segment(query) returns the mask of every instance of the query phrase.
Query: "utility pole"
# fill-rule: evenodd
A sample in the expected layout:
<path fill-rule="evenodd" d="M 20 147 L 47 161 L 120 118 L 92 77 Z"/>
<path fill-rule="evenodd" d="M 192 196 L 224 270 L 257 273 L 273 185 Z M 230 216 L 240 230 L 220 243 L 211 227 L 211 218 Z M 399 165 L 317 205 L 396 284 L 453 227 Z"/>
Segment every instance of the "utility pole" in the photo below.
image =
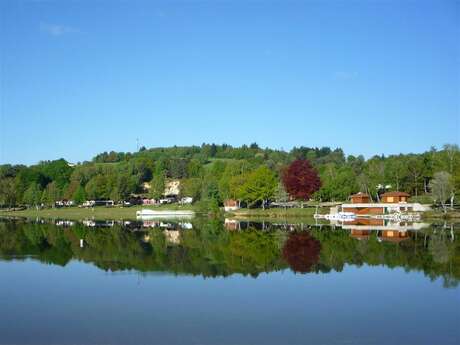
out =
<path fill-rule="evenodd" d="M 138 152 L 139 150 L 139 138 L 136 138 L 137 150 Z"/>

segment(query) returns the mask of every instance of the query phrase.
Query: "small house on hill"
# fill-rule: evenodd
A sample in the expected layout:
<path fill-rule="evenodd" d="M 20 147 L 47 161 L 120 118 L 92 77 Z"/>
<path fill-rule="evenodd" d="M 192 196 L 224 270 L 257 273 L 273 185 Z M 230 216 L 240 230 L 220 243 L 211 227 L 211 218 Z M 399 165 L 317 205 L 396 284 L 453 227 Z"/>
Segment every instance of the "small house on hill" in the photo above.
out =
<path fill-rule="evenodd" d="M 350 198 L 352 203 L 368 203 L 370 202 L 370 198 L 368 194 L 360 192 L 358 193 L 350 196 Z"/>
<path fill-rule="evenodd" d="M 422 205 L 419 203 L 407 203 L 410 196 L 408 193 L 400 192 L 390 192 L 382 194 L 380 203 L 372 202 L 369 201 L 365 202 L 365 200 L 369 200 L 369 196 L 363 193 L 360 193 L 350 196 L 351 202 L 342 204 L 340 208 L 342 212 L 351 212 L 358 216 L 379 215 L 383 215 L 392 213 L 411 212 L 423 212 L 429 210 L 429 207 Z"/>
<path fill-rule="evenodd" d="M 224 201 L 224 210 L 228 212 L 229 211 L 234 211 L 239 209 L 239 202 L 236 200 L 232 199 L 228 199 Z"/>
<path fill-rule="evenodd" d="M 394 203 L 407 202 L 410 196 L 410 194 L 403 192 L 396 191 L 392 192 L 388 192 L 381 195 L 381 202 L 386 203 Z"/>

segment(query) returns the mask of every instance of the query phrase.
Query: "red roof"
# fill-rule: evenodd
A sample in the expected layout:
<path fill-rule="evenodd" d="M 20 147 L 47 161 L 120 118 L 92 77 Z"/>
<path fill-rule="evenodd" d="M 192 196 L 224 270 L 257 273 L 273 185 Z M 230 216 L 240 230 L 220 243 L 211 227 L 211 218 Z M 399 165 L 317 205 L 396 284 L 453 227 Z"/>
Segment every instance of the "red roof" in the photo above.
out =
<path fill-rule="evenodd" d="M 349 197 L 364 197 L 362 196 L 366 197 L 369 197 L 369 195 L 365 193 L 361 192 L 354 194 Z"/>
<path fill-rule="evenodd" d="M 388 192 L 381 195 L 383 197 L 396 197 L 401 196 L 410 197 L 410 194 L 404 192 L 394 191 L 392 192 Z"/>

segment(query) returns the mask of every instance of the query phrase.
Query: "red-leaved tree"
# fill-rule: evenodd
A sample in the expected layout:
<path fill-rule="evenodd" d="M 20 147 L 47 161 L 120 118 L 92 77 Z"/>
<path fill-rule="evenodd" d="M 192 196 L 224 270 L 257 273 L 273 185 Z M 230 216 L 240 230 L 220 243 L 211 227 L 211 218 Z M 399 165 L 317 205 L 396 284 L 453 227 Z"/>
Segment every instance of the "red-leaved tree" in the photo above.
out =
<path fill-rule="evenodd" d="M 318 263 L 321 249 L 321 245 L 319 241 L 306 232 L 302 233 L 291 233 L 283 248 L 283 256 L 291 268 L 295 272 L 306 273 L 310 271 L 314 265 Z"/>
<path fill-rule="evenodd" d="M 317 173 L 308 160 L 298 159 L 291 163 L 287 169 L 283 172 L 283 183 L 287 192 L 288 192 L 290 196 L 298 200 L 308 200 L 314 192 L 318 191 L 321 186 L 321 182 Z"/>

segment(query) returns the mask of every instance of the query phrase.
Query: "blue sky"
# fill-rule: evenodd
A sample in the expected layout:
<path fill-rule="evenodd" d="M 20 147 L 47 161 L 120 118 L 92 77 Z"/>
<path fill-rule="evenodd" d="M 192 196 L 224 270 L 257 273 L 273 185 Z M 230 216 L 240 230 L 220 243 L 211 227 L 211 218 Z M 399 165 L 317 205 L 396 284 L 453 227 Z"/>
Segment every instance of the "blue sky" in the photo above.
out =
<path fill-rule="evenodd" d="M 70 161 L 83 161 L 105 150 L 130 151 L 136 150 L 136 138 L 147 147 L 200 144 L 204 142 L 226 143 L 234 145 L 256 142 L 261 146 L 289 149 L 299 145 L 342 147 L 347 154 L 389 154 L 403 152 L 421 152 L 433 146 L 460 142 L 460 1 L 138 1 L 4 1 L 0 1 L 0 79 L 0 163 L 35 163 L 40 160 L 64 157 Z"/>

